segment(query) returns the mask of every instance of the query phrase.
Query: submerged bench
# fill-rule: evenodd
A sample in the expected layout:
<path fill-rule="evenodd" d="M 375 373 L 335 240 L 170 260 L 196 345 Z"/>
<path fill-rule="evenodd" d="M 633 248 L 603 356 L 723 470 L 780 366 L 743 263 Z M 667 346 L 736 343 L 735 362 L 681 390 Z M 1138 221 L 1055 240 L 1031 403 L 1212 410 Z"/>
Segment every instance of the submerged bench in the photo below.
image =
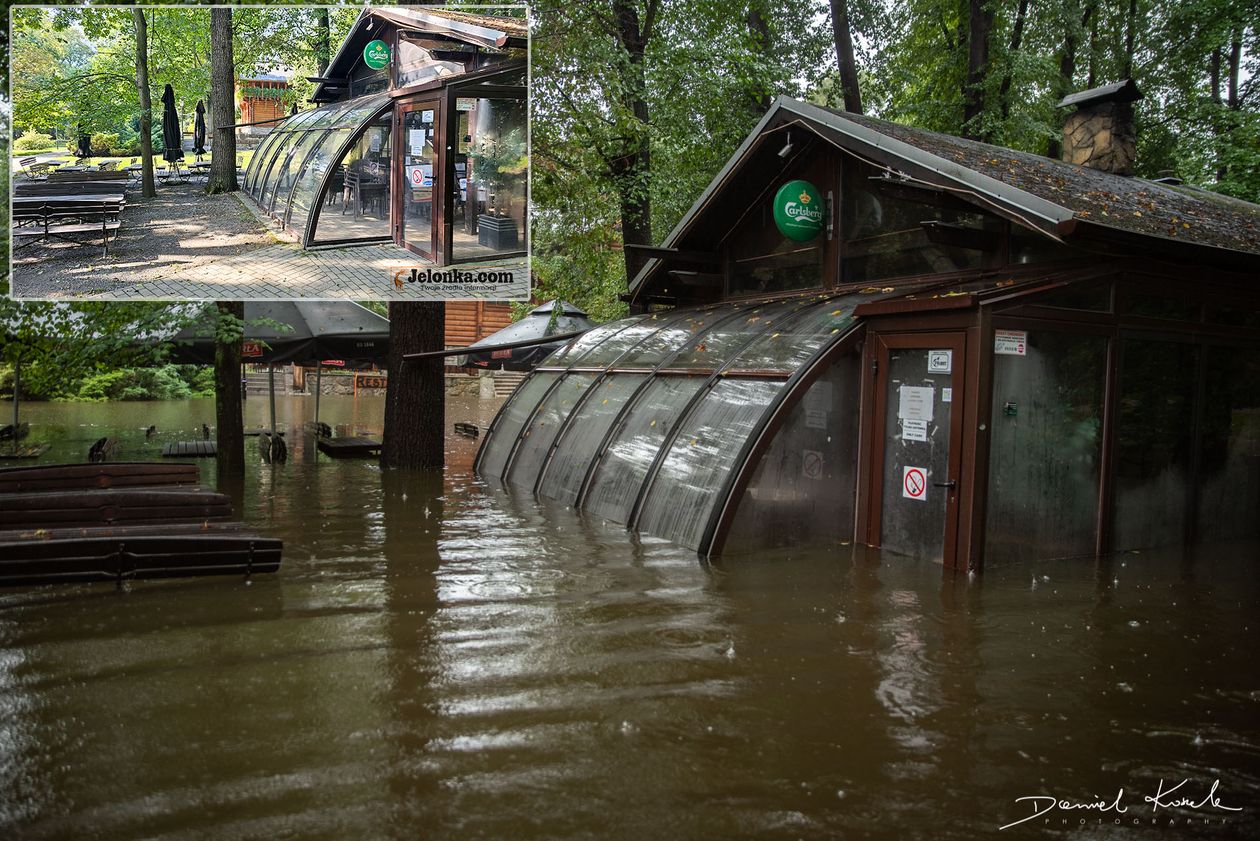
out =
<path fill-rule="evenodd" d="M 19 467 L 0 469 L 0 494 L 26 492 L 146 486 L 193 485 L 199 481 L 199 466 L 191 463 L 114 462 L 98 464 L 63 464 L 34 467 Z"/>

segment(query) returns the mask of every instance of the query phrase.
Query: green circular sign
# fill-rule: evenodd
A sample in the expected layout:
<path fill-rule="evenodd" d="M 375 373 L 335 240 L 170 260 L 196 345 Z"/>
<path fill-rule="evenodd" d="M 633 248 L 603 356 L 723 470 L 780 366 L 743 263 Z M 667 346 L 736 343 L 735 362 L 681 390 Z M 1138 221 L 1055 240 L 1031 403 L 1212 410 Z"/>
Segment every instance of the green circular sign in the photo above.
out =
<path fill-rule="evenodd" d="M 378 39 L 372 41 L 365 46 L 363 53 L 364 62 L 372 69 L 382 69 L 388 65 L 390 58 L 390 53 L 389 46 L 383 41 Z"/>
<path fill-rule="evenodd" d="M 795 241 L 809 241 L 822 232 L 825 213 L 825 203 L 814 185 L 804 180 L 793 180 L 783 185 L 777 192 L 773 200 L 773 213 L 776 226 L 783 235 Z"/>

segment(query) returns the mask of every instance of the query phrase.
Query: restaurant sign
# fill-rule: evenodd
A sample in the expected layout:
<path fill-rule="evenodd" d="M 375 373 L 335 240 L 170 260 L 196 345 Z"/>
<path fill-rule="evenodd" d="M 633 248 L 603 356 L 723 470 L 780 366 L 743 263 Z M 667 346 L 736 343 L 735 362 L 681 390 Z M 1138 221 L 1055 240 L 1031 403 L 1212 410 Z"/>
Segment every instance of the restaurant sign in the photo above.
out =
<path fill-rule="evenodd" d="M 389 64 L 390 56 L 389 46 L 383 41 L 378 39 L 372 41 L 365 46 L 363 54 L 364 61 L 367 66 L 373 69 L 381 69 L 385 67 Z"/>
<path fill-rule="evenodd" d="M 804 180 L 793 180 L 783 185 L 776 194 L 773 201 L 773 213 L 776 226 L 783 235 L 795 241 L 807 241 L 816 237 L 823 229 L 824 210 L 825 204 L 815 186 Z"/>

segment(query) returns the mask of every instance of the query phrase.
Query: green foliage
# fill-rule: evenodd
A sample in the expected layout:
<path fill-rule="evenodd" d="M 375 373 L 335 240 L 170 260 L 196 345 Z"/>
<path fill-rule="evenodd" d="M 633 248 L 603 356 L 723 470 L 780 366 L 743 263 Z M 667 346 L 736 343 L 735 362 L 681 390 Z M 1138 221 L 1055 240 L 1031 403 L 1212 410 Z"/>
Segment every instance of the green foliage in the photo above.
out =
<path fill-rule="evenodd" d="M 154 368 L 126 368 L 89 376 L 76 383 L 77 389 L 57 396 L 62 399 L 97 401 L 110 400 L 172 400 L 213 395 L 213 369 L 203 366 L 166 365 Z"/>
<path fill-rule="evenodd" d="M 50 135 L 37 132 L 33 129 L 29 129 L 13 141 L 13 152 L 18 153 L 41 152 L 57 148 L 58 142 Z"/>

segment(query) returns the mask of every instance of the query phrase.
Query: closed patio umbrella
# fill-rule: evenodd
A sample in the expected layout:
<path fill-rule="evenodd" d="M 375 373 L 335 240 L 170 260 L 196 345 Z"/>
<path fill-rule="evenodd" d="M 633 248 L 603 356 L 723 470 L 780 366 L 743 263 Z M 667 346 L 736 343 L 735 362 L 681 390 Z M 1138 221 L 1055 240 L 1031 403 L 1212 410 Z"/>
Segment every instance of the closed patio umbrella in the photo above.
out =
<path fill-rule="evenodd" d="M 298 112 L 298 107 L 296 101 L 291 105 L 290 115 L 296 115 Z"/>
<path fill-rule="evenodd" d="M 91 142 L 90 135 L 80 130 L 76 146 L 75 156 L 79 158 L 86 158 L 91 156 Z"/>
<path fill-rule="evenodd" d="M 193 137 L 194 149 L 194 154 L 200 156 L 206 154 L 205 144 L 206 140 L 206 136 L 205 107 L 203 101 L 199 99 L 196 106 L 196 114 Z"/>
<path fill-rule="evenodd" d="M 461 362 L 457 356 L 453 364 L 491 370 L 528 371 L 565 343 L 568 339 L 522 347 L 476 352 L 477 347 L 490 348 L 543 338 L 553 335 L 571 335 L 596 326 L 579 307 L 560 299 L 555 299 L 540 306 L 518 321 L 468 346 L 469 353 Z"/>
<path fill-rule="evenodd" d="M 162 97 L 163 107 L 162 124 L 164 149 L 163 158 L 172 163 L 183 160 L 184 156 L 182 150 L 182 135 L 176 110 L 175 97 L 172 86 L 167 83 Z"/>

